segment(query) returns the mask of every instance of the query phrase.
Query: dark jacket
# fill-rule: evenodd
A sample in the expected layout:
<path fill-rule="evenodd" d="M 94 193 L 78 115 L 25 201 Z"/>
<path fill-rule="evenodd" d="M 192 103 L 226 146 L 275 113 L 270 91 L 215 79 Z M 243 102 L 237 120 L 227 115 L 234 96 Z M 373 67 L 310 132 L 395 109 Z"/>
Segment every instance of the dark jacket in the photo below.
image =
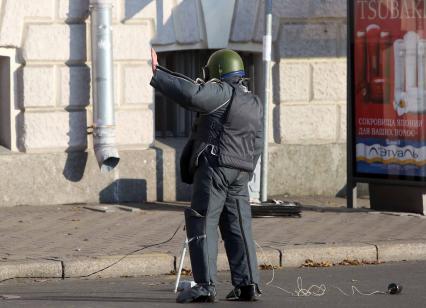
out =
<path fill-rule="evenodd" d="M 213 155 L 217 155 L 219 165 L 251 172 L 255 167 L 262 150 L 263 141 L 262 116 L 263 106 L 258 98 L 246 89 L 240 78 L 236 77 L 223 81 L 214 79 L 204 83 L 198 83 L 183 75 L 172 72 L 159 65 L 151 81 L 151 85 L 184 108 L 197 112 L 197 118 L 193 126 L 191 135 L 183 151 L 181 158 L 181 175 L 183 182 L 192 183 L 192 178 L 198 163 L 199 156 L 205 151 L 210 151 Z"/>

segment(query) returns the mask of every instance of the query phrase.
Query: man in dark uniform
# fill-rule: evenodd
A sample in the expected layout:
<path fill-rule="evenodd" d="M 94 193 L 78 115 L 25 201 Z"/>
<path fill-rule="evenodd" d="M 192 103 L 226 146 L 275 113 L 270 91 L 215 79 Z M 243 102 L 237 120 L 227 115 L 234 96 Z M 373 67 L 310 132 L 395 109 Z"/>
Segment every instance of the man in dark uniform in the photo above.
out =
<path fill-rule="evenodd" d="M 259 99 L 246 88 L 243 62 L 240 56 L 232 50 L 223 49 L 213 53 L 203 69 L 204 81 L 195 81 L 185 76 L 168 70 L 158 65 L 156 52 L 152 49 L 152 62 L 153 76 L 150 84 L 155 88 L 185 108 L 198 113 L 190 138 L 183 151 L 181 158 L 181 177 L 184 182 L 193 184 L 191 207 L 185 210 L 185 219 L 192 270 L 196 286 L 182 291 L 177 298 L 177 302 L 211 302 L 215 300 L 216 265 L 218 238 L 217 226 L 219 226 L 225 247 L 231 271 L 232 283 L 235 288 L 226 298 L 247 301 L 254 301 L 260 292 L 258 285 L 259 278 L 255 248 L 251 228 L 251 210 L 249 202 L 248 182 L 254 170 L 262 149 L 263 132 L 262 119 L 263 107 Z"/>

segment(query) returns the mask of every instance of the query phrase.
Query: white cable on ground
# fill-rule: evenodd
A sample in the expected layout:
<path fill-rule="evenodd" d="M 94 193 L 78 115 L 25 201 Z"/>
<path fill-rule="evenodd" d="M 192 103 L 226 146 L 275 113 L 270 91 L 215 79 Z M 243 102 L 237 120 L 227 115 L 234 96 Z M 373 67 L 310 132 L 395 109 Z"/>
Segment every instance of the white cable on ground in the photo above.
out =
<path fill-rule="evenodd" d="M 362 292 L 355 286 L 351 286 L 352 294 L 348 294 L 338 287 L 332 285 L 330 286 L 336 289 L 342 293 L 343 295 L 348 296 L 352 295 L 356 295 L 356 293 L 357 293 L 364 296 L 369 296 L 377 294 L 387 294 L 386 292 L 380 291 L 377 290 L 370 293 L 366 293 Z"/>
<path fill-rule="evenodd" d="M 261 251 L 265 264 L 269 264 L 272 269 L 272 276 L 271 280 L 264 285 L 273 287 L 293 296 L 299 297 L 306 296 L 322 296 L 326 294 L 327 288 L 325 284 L 316 285 L 312 285 L 308 288 L 303 288 L 303 282 L 302 277 L 299 276 L 297 279 L 297 288 L 292 292 L 285 289 L 277 285 L 272 284 L 275 278 L 275 270 L 273 265 L 269 258 L 268 259 L 262 247 L 255 241 L 254 242 Z M 387 294 L 386 292 L 380 291 L 374 291 L 370 293 L 366 293 L 362 292 L 355 286 L 351 286 L 352 295 L 360 294 L 358 295 L 369 296 L 377 294 Z M 338 287 L 333 285 L 330 286 L 334 288 L 346 296 L 351 296 L 348 294 Z"/>

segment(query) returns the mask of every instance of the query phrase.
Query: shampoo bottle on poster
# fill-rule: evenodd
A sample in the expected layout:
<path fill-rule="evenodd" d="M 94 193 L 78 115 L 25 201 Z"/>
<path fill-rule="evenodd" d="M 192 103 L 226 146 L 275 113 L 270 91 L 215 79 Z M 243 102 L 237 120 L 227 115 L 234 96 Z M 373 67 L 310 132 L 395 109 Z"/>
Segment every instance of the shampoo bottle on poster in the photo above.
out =
<path fill-rule="evenodd" d="M 418 112 L 417 99 L 418 101 L 417 70 L 417 50 L 418 36 L 415 32 L 411 31 L 404 34 L 405 52 L 405 84 L 406 88 L 405 90 L 406 94 L 407 112 Z"/>
<path fill-rule="evenodd" d="M 418 36 L 417 60 L 418 74 L 418 109 L 417 107 L 419 113 L 426 113 L 426 69 L 426 44 L 424 26 L 424 21 L 422 20 L 417 21 L 417 28 L 416 32 Z"/>
<path fill-rule="evenodd" d="M 425 55 L 425 41 L 423 40 L 419 40 L 418 45 L 417 55 L 418 79 L 418 108 L 419 112 L 424 112 L 426 108 L 425 107 Z"/>
<path fill-rule="evenodd" d="M 379 63 L 380 51 L 379 53 L 380 28 L 378 25 L 372 24 L 367 27 L 367 72 L 368 94 L 368 99 L 372 102 L 383 102 L 383 81 L 382 76 L 379 75 Z"/>
<path fill-rule="evenodd" d="M 391 36 L 389 32 L 381 32 L 380 37 L 380 58 L 379 65 L 380 71 L 379 75 L 381 76 L 383 81 L 382 86 L 382 99 L 381 103 L 388 104 L 390 101 L 391 91 L 390 87 L 391 73 L 391 57 L 392 45 Z"/>
<path fill-rule="evenodd" d="M 360 96 L 362 102 L 368 102 L 367 97 L 366 69 L 366 32 L 357 32 L 355 40 L 355 56 L 357 59 L 357 64 L 355 68 L 355 90 Z"/>
<path fill-rule="evenodd" d="M 394 49 L 394 108 L 398 115 L 402 114 L 406 107 L 405 86 L 405 43 L 403 39 L 398 39 L 393 43 Z"/>

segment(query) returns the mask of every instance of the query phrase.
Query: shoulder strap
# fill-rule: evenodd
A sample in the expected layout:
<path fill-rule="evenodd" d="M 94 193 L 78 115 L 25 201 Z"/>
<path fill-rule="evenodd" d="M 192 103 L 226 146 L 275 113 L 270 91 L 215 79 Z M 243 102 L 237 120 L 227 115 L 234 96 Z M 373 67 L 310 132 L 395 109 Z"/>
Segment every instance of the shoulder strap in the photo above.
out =
<path fill-rule="evenodd" d="M 223 126 L 227 121 L 229 117 L 230 110 L 234 99 L 235 89 L 236 88 L 232 87 L 232 94 L 226 110 L 223 118 L 224 119 L 222 123 Z M 223 129 L 222 130 L 223 132 Z"/>
<path fill-rule="evenodd" d="M 225 123 L 228 121 L 230 110 L 234 99 L 235 89 L 236 88 L 232 87 L 232 93 L 231 98 L 229 102 L 221 123 L 222 125 L 220 133 L 218 139 L 218 141 L 221 140 L 223 135 Z M 219 143 L 220 142 L 216 143 L 219 144 Z M 220 148 L 219 149 L 220 151 Z"/>

